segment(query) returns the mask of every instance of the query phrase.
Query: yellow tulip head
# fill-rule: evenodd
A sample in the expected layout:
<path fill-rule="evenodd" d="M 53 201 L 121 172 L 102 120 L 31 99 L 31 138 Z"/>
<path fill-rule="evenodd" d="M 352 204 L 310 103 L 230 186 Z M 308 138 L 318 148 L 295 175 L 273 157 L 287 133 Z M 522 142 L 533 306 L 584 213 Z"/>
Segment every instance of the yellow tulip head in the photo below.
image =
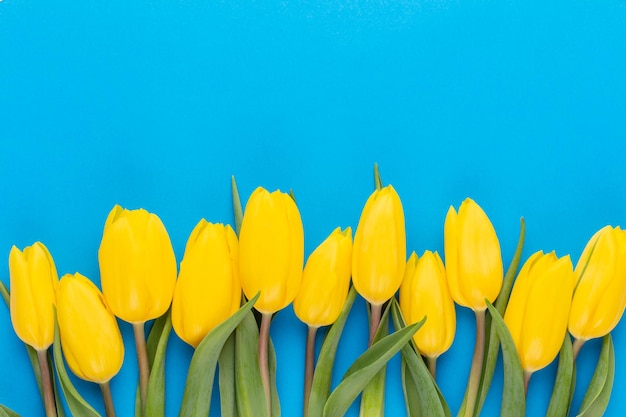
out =
<path fill-rule="evenodd" d="M 454 302 L 450 295 L 443 263 L 437 252 L 426 251 L 419 260 L 414 251 L 407 262 L 403 281 L 400 288 L 399 299 L 400 307 L 407 324 L 412 324 L 421 320 L 426 316 L 427 320 L 417 333 L 413 337 L 416 344 L 421 354 L 429 357 L 436 358 L 447 350 L 452 344 L 456 328 L 456 316 Z"/>
<path fill-rule="evenodd" d="M 46 350 L 54 341 L 54 307 L 56 298 L 55 294 L 58 284 L 58 276 L 54 262 L 47 248 L 39 241 L 30 246 L 25 248 L 23 252 L 13 245 L 9 257 L 10 283 L 10 311 L 12 323 L 17 336 L 25 343 L 37 350 Z"/>
<path fill-rule="evenodd" d="M 569 321 L 569 332 L 577 339 L 585 340 L 602 337 L 610 332 L 618 323 L 624 311 L 626 300 L 626 232 L 618 227 L 606 226 L 594 234 L 587 244 L 575 268 L 577 284 L 573 298 Z"/>
<path fill-rule="evenodd" d="M 141 323 L 158 317 L 164 314 L 170 306 L 176 281 L 177 269 L 175 255 L 167 232 L 162 222 L 157 216 L 142 209 L 128 210 L 116 205 L 107 218 L 98 255 L 103 293 L 108 305 L 115 315 L 129 323 Z"/>
<path fill-rule="evenodd" d="M 406 240 L 404 216 L 401 200 L 393 187 L 389 185 L 381 189 L 374 191 L 367 200 L 361 215 L 354 239 L 352 262 L 353 283 L 357 292 L 371 304 L 379 305 L 390 299 L 399 288 L 403 277 L 406 261 Z"/>
<path fill-rule="evenodd" d="M 255 305 L 259 312 L 267 314 L 275 313 L 290 304 L 298 292 L 301 284 L 304 255 L 304 235 L 301 217 L 294 200 L 287 194 L 277 191 L 270 193 L 260 186 L 251 195 L 245 208 L 239 237 L 240 275 L 242 288 L 247 298 L 253 298 L 260 290 L 260 296 Z"/>
<path fill-rule="evenodd" d="M 188 240 L 175 289 L 172 304 L 172 322 L 174 330 L 180 338 L 195 348 L 211 330 L 234 313 L 239 308 L 241 300 L 241 288 L 238 269 L 238 244 L 236 235 L 230 226 L 209 223 L 203 218 L 193 230 Z"/>
<path fill-rule="evenodd" d="M 318 327 L 332 324 L 340 314 L 348 294 L 351 273 L 352 231 L 350 227 L 343 231 L 338 227 L 310 254 L 303 272 L 302 285 L 294 301 L 294 310 L 297 317 L 311 327 Z"/>
<path fill-rule="evenodd" d="M 68 274 L 61 278 L 57 294 L 57 315 L 62 348 L 67 363 L 71 370 L 79 377 L 85 380 L 101 384 L 107 382 L 118 373 L 122 365 L 124 356 L 124 347 L 121 334 L 115 317 L 106 305 L 103 295 L 92 282 L 77 272 L 75 275 Z"/>
<path fill-rule="evenodd" d="M 458 212 L 451 206 L 446 216 L 444 230 L 444 245 L 446 269 L 449 288 L 453 299 L 460 305 L 471 308 L 475 311 L 482 311 L 486 309 L 485 299 L 493 302 L 500 292 L 503 279 L 503 267 L 499 242 L 492 224 L 482 208 L 472 200 L 468 198 L 462 202 Z"/>
<path fill-rule="evenodd" d="M 543 368 L 552 362 L 561 348 L 567 329 L 567 325 L 575 279 L 573 268 L 569 255 L 559 258 L 553 252 L 546 254 L 540 251 L 532 255 L 525 263 L 521 269 L 515 282 L 507 308 L 504 316 L 504 320 L 511 334 L 521 361 L 522 367 L 526 372 L 533 372 Z"/>

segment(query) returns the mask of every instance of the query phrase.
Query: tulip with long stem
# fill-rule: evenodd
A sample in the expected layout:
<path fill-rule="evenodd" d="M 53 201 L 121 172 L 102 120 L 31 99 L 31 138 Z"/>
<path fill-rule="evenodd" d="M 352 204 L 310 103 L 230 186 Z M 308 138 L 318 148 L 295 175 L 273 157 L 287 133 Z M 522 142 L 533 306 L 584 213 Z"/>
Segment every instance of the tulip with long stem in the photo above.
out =
<path fill-rule="evenodd" d="M 9 303 L 12 323 L 15 331 L 19 338 L 37 352 L 37 359 L 40 371 L 45 412 L 47 417 L 53 417 L 57 415 L 50 369 L 49 369 L 47 352 L 54 339 L 54 306 L 56 302 L 56 291 L 58 284 L 58 276 L 54 262 L 47 248 L 39 241 L 21 251 L 13 245 L 9 255 L 9 264 L 11 291 Z"/>
<path fill-rule="evenodd" d="M 260 370 L 265 392 L 268 415 L 271 415 L 271 396 L 268 354 L 270 325 L 272 314 L 284 308 L 292 302 L 300 289 L 304 256 L 304 234 L 301 217 L 294 200 L 290 195 L 277 191 L 270 193 L 260 186 L 251 195 L 247 203 L 243 217 L 239 237 L 239 269 L 242 288 L 248 300 L 260 291 L 260 296 L 254 306 L 262 315 L 258 349 Z"/>
<path fill-rule="evenodd" d="M 451 205 L 446 217 L 444 227 L 444 246 L 447 278 L 451 296 L 457 304 L 470 308 L 476 313 L 476 340 L 466 394 L 464 417 L 473 416 L 480 383 L 485 347 L 485 321 L 486 299 L 493 302 L 499 293 L 503 280 L 503 267 L 499 242 L 492 224 L 482 208 L 468 197 L 460 206 L 458 212 Z"/>

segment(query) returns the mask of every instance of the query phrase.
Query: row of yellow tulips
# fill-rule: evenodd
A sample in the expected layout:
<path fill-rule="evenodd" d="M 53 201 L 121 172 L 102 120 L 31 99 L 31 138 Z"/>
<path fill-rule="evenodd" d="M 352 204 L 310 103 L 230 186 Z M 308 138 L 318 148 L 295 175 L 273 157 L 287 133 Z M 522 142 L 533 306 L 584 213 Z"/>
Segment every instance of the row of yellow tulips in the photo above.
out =
<path fill-rule="evenodd" d="M 292 303 L 297 317 L 313 329 L 334 323 L 342 310 L 351 282 L 372 307 L 371 343 L 380 319 L 380 308 L 399 291 L 399 304 L 407 324 L 428 318 L 413 338 L 420 353 L 426 357 L 434 376 L 434 361 L 452 345 L 456 324 L 454 303 L 473 309 L 483 320 L 488 301 L 492 303 L 500 293 L 504 274 L 499 242 L 494 229 L 486 214 L 472 199 L 466 199 L 457 210 L 451 206 L 444 223 L 444 263 L 437 252 L 426 251 L 420 258 L 413 252 L 407 260 L 404 216 L 401 200 L 391 185 L 375 190 L 365 204 L 352 242 L 352 228 L 334 230 L 311 254 L 304 266 L 304 237 L 302 221 L 294 200 L 289 194 L 257 188 L 248 199 L 238 237 L 232 227 L 201 220 L 190 234 L 179 270 L 169 236 L 159 217 L 142 209 L 132 211 L 115 206 L 107 218 L 98 255 L 103 292 L 81 274 L 65 275 L 59 280 L 52 256 L 41 242 L 21 250 L 13 246 L 9 255 L 11 319 L 17 336 L 39 352 L 45 352 L 53 342 L 55 305 L 63 351 L 68 365 L 78 377 L 100 384 L 107 393 L 109 380 L 121 369 L 124 354 L 123 343 L 115 316 L 133 325 L 139 352 L 145 342 L 144 323 L 165 314 L 171 304 L 172 327 L 180 338 L 195 348 L 218 325 L 240 308 L 242 291 L 248 300 L 261 293 L 254 306 L 262 315 L 268 331 L 271 315 Z M 538 252 L 529 257 L 518 274 L 504 319 L 515 345 L 528 383 L 531 373 L 548 365 L 557 355 L 568 330 L 575 339 L 574 352 L 588 339 L 604 336 L 614 328 L 624 311 L 626 300 L 626 232 L 607 225 L 590 239 L 574 269 L 569 256 L 559 258 L 553 253 Z M 141 377 L 141 398 L 145 403 L 147 375 Z M 475 392 L 468 393 L 469 409 L 474 410 Z M 139 353 L 140 368 L 148 368 L 147 359 Z M 46 405 L 50 416 L 55 405 Z M 479 351 L 474 361 L 483 362 Z M 260 346 L 259 355 L 268 355 Z"/>

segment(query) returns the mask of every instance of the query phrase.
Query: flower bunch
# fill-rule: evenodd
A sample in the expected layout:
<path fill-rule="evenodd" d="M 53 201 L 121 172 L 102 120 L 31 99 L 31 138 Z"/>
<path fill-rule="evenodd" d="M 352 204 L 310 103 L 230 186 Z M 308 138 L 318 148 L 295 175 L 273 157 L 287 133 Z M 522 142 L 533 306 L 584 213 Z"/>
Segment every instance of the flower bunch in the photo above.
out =
<path fill-rule="evenodd" d="M 270 336 L 271 318 L 289 305 L 308 330 L 304 358 L 303 415 L 309 417 L 341 417 L 361 393 L 361 416 L 383 416 L 385 389 L 385 365 L 399 351 L 402 357 L 402 381 L 408 415 L 450 416 L 451 411 L 436 383 L 436 360 L 452 346 L 456 330 L 456 306 L 472 309 L 476 318 L 476 342 L 465 395 L 458 416 L 478 416 L 490 386 L 498 352 L 502 351 L 506 385 L 502 399 L 502 415 L 523 416 L 530 377 L 559 357 L 558 373 L 548 412 L 549 416 L 568 416 L 574 383 L 574 365 L 579 351 L 587 340 L 602 337 L 604 341 L 593 383 L 581 406 L 581 415 L 600 415 L 608 405 L 614 376 L 614 350 L 610 334 L 626 309 L 626 231 L 607 225 L 592 236 L 574 267 L 569 255 L 538 251 L 526 259 L 518 273 L 525 233 L 524 220 L 517 249 L 505 274 L 497 232 L 483 208 L 467 197 L 457 209 L 450 207 L 443 223 L 443 259 L 436 250 L 407 256 L 405 220 L 401 197 L 391 184 L 384 187 L 376 166 L 374 189 L 366 200 L 353 237 L 351 227 L 336 227 L 305 259 L 303 222 L 293 194 L 256 188 L 242 207 L 236 185 L 232 180 L 235 227 L 200 220 L 190 234 L 179 266 L 166 228 L 157 214 L 114 206 L 106 219 L 98 254 L 101 288 L 80 273 L 58 275 L 52 255 L 40 241 L 21 250 L 13 246 L 9 254 L 10 290 L 0 284 L 16 335 L 28 346 L 42 390 L 43 407 L 47 417 L 64 415 L 63 402 L 74 416 L 99 416 L 98 412 L 81 397 L 68 376 L 65 365 L 80 378 L 100 385 L 106 416 L 116 415 L 109 383 L 123 366 L 125 354 L 120 326 L 132 326 L 139 372 L 135 416 L 164 416 L 165 386 L 165 353 L 171 330 L 194 350 L 179 411 L 181 416 L 209 415 L 211 392 L 218 363 L 222 415 L 279 417 L 280 401 L 276 388 L 277 359 Z M 340 338 L 357 294 L 366 301 L 369 313 L 369 337 L 362 352 L 336 386 L 331 386 L 333 366 Z M 322 330 L 326 334 L 316 359 L 316 338 Z M 0 405 L 0 414 L 11 411 Z"/>

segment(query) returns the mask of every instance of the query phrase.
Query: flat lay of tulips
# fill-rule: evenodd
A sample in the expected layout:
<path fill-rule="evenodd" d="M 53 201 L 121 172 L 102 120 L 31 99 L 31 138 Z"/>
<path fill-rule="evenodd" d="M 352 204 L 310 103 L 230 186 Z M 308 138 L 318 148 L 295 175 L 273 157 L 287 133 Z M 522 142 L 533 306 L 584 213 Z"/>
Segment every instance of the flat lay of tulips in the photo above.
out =
<path fill-rule="evenodd" d="M 607 225 L 591 236 L 578 261 L 543 250 L 522 259 L 526 223 L 521 218 L 519 239 L 511 264 L 504 266 L 497 234 L 487 214 L 471 197 L 448 210 L 443 227 L 444 252 L 407 253 L 405 219 L 401 199 L 392 185 L 384 185 L 375 164 L 373 192 L 365 202 L 357 227 L 336 227 L 305 261 L 304 230 L 295 194 L 256 188 L 242 207 L 234 176 L 232 182 L 234 226 L 199 221 L 190 235 L 179 267 L 167 231 L 158 216 L 145 210 L 114 207 L 106 219 L 98 252 L 101 289 L 80 273 L 58 276 L 52 254 L 41 241 L 21 249 L 13 246 L 8 256 L 10 286 L 0 285 L 16 336 L 24 342 L 37 380 L 46 417 L 70 415 L 92 417 L 101 415 L 77 392 L 67 371 L 100 387 L 106 417 L 116 416 L 116 405 L 109 384 L 123 366 L 125 352 L 120 326 L 132 326 L 138 369 L 135 409 L 123 411 L 139 417 L 165 416 L 165 352 L 171 331 L 194 348 L 180 407 L 179 416 L 208 416 L 214 382 L 218 379 L 221 413 L 225 416 L 277 417 L 281 413 L 275 373 L 280 364 L 269 335 L 273 315 L 293 303 L 294 313 L 308 328 L 303 368 L 303 417 L 342 417 L 356 400 L 360 403 L 360 416 L 379 417 L 384 413 L 386 363 L 398 353 L 401 358 L 401 375 L 407 416 L 479 416 L 501 355 L 504 371 L 500 416 L 524 416 L 528 387 L 533 373 L 558 360 L 558 364 L 547 416 L 602 416 L 609 402 L 614 378 L 614 349 L 611 334 L 626 308 L 626 231 Z M 437 384 L 437 359 L 451 347 L 456 331 L 455 303 L 476 313 L 476 343 L 461 409 L 451 410 Z M 335 387 L 331 382 L 336 351 L 349 313 L 358 295 L 368 303 L 369 342 Z M 603 338 L 594 373 L 578 410 L 571 409 L 576 380 L 576 359 L 587 340 Z M 19 415 L 0 404 L 0 417 Z M 323 332 L 323 343 L 316 353 L 316 336 Z"/>

